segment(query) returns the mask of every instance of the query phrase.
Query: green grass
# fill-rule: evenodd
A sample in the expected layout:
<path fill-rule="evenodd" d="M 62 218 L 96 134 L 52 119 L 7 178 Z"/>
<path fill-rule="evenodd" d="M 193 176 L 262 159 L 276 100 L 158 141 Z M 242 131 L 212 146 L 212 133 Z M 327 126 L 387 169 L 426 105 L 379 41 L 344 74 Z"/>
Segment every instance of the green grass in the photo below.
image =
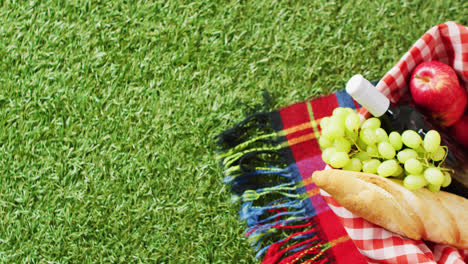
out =
<path fill-rule="evenodd" d="M 256 104 L 262 101 L 261 90 L 266 89 L 276 98 L 275 108 L 343 88 L 347 78 L 360 72 L 370 79 L 379 79 L 426 30 L 436 24 L 451 20 L 468 25 L 468 1 L 456 1 L 364 1 L 195 1 L 15 1 L 0 1 L 0 263 L 251 263 L 254 253 L 243 237 L 244 223 L 238 222 L 237 207 L 231 204 L 229 191 L 222 183 L 222 172 L 218 165 L 213 137 L 242 118 L 245 109 L 238 102 Z"/>

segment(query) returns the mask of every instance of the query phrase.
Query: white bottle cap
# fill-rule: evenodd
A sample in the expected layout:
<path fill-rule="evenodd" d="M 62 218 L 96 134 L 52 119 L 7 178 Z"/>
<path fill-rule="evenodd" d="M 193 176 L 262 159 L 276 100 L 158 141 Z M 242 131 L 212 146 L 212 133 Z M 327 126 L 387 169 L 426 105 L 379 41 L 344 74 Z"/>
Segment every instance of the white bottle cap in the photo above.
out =
<path fill-rule="evenodd" d="M 386 112 L 390 105 L 390 100 L 386 97 L 379 91 L 366 79 L 362 75 L 358 74 L 352 77 L 346 84 L 346 92 L 356 101 L 368 110 L 373 116 L 378 117 L 382 116 Z"/>

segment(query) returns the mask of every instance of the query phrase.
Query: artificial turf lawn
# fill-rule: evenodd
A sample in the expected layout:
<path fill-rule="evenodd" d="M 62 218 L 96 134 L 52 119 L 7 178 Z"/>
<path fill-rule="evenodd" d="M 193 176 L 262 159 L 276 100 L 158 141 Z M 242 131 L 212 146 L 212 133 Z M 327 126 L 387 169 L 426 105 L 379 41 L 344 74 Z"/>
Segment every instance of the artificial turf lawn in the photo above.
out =
<path fill-rule="evenodd" d="M 217 163 L 213 137 L 241 119 L 246 108 L 238 103 L 259 104 L 262 100 L 262 90 L 266 88 L 275 99 L 274 108 L 341 89 L 350 76 L 358 72 L 373 80 L 380 78 L 425 31 L 434 25 L 451 20 L 468 25 L 468 7 L 467 1 L 363 1 L 253 1 L 140 1 L 10 1 L 0 1 L 0 263 L 252 263 L 254 252 L 243 238 L 244 223 L 238 221 L 237 206 L 230 203 L 230 193 L 222 182 L 223 174 Z"/>

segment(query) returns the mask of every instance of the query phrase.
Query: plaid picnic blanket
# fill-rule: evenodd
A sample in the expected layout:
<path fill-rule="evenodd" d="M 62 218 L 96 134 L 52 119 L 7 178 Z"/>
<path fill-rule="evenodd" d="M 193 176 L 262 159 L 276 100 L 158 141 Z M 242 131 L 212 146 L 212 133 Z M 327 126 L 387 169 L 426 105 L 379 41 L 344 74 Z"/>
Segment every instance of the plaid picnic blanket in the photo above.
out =
<path fill-rule="evenodd" d="M 461 250 L 448 246 L 407 239 L 366 221 L 348 211 L 312 182 L 311 176 L 314 171 L 326 168 L 326 164 L 321 160 L 321 151 L 317 141 L 320 131 L 320 119 L 331 114 L 336 107 L 349 107 L 366 116 L 366 110 L 362 108 L 343 91 L 309 101 L 294 104 L 276 111 L 255 112 L 219 136 L 218 144 L 221 148 L 220 159 L 226 175 L 224 181 L 232 187 L 233 201 L 240 204 L 240 218 L 247 223 L 246 235 L 248 240 L 257 250 L 257 257 L 262 259 L 262 263 L 462 263 L 468 262 L 468 250 Z M 407 88 L 398 80 L 407 76 L 419 61 L 434 59 L 433 55 L 451 65 L 458 65 L 456 69 L 457 73 L 467 74 L 467 28 L 452 22 L 447 22 L 432 29 L 425 34 L 438 35 L 438 41 L 424 41 L 429 47 L 429 55 L 414 59 L 414 47 L 424 50 L 419 40 L 396 66 L 398 70 L 390 70 L 379 83 L 377 87 L 395 102 L 407 95 Z M 460 33 L 452 47 L 453 52 L 445 51 L 446 57 L 440 52 L 439 43 L 451 38 L 454 31 L 453 27 L 457 27 L 456 32 Z M 415 61 L 405 72 L 405 61 Z M 401 84 L 396 89 L 393 84 Z M 463 43 L 455 44 L 459 39 Z M 461 64 L 456 61 L 463 60 Z"/>

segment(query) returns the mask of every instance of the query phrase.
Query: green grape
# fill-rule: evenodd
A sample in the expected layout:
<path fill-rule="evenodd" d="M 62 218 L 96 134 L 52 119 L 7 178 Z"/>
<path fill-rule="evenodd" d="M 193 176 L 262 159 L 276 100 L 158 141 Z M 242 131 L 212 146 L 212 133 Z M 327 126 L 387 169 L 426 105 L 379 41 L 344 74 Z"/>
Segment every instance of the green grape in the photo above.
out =
<path fill-rule="evenodd" d="M 345 122 L 345 117 L 341 116 L 336 116 L 334 115 L 330 117 L 330 123 L 336 123 L 343 127 L 344 130 Z"/>
<path fill-rule="evenodd" d="M 320 121 L 320 126 L 322 130 L 326 128 L 330 121 L 330 117 L 323 117 Z"/>
<path fill-rule="evenodd" d="M 388 159 L 392 159 L 394 158 L 396 153 L 395 150 L 392 145 L 388 142 L 380 142 L 378 145 L 378 151 L 383 158 Z"/>
<path fill-rule="evenodd" d="M 403 184 L 407 189 L 412 190 L 420 189 L 428 184 L 424 177 L 421 175 L 412 175 L 410 174 L 405 177 L 403 181 Z"/>
<path fill-rule="evenodd" d="M 341 169 L 345 170 L 354 171 L 360 172 L 362 168 L 362 164 L 360 160 L 356 158 L 353 158 Z"/>
<path fill-rule="evenodd" d="M 335 152 L 330 158 L 330 165 L 335 168 L 341 168 L 345 166 L 349 161 L 350 160 L 348 154 L 344 152 Z"/>
<path fill-rule="evenodd" d="M 377 142 L 385 142 L 389 141 L 389 138 L 386 131 L 385 130 L 381 128 L 376 128 L 374 132 L 377 138 Z"/>
<path fill-rule="evenodd" d="M 398 165 L 396 161 L 394 160 L 385 160 L 387 161 L 383 161 L 378 167 L 377 170 L 377 174 L 384 177 L 388 177 L 394 174 L 398 169 Z"/>
<path fill-rule="evenodd" d="M 346 125 L 347 130 L 352 131 L 357 131 L 360 127 L 360 119 L 358 115 L 354 113 L 351 113 L 350 115 L 349 113 L 345 120 L 345 127 Z"/>
<path fill-rule="evenodd" d="M 370 157 L 366 152 L 359 152 L 355 154 L 354 153 L 353 158 L 356 158 L 362 161 L 365 161 L 371 158 Z"/>
<path fill-rule="evenodd" d="M 325 149 L 331 146 L 332 144 L 332 142 L 325 137 L 321 136 L 318 141 L 319 144 L 322 149 Z"/>
<path fill-rule="evenodd" d="M 446 153 L 444 148 L 441 146 L 439 146 L 435 152 L 431 153 L 431 159 L 434 161 L 440 161 L 444 158 Z"/>
<path fill-rule="evenodd" d="M 378 168 L 381 163 L 379 160 L 375 159 L 369 159 L 371 160 L 364 161 L 363 164 L 362 170 L 367 173 L 371 173 L 375 174 L 376 173 Z"/>
<path fill-rule="evenodd" d="M 421 153 L 422 152 L 418 152 L 418 158 L 422 160 L 428 160 L 426 156 L 427 152 Z"/>
<path fill-rule="evenodd" d="M 356 131 L 349 131 L 347 128 L 345 131 L 345 136 L 350 139 L 354 142 L 358 139 L 358 132 Z"/>
<path fill-rule="evenodd" d="M 366 151 L 365 150 L 367 149 L 367 145 L 359 136 L 356 141 L 356 143 L 360 150 Z"/>
<path fill-rule="evenodd" d="M 332 122 L 325 128 L 322 134 L 325 137 L 330 140 L 331 140 L 344 137 L 344 130 L 342 126 L 334 122 Z"/>
<path fill-rule="evenodd" d="M 389 134 L 389 140 L 392 145 L 394 148 L 394 149 L 398 151 L 399 150 L 402 148 L 402 141 L 401 136 L 398 132 L 394 131 Z"/>
<path fill-rule="evenodd" d="M 410 174 L 417 175 L 421 174 L 423 170 L 423 168 L 422 164 L 418 160 L 414 158 L 411 158 L 405 161 L 407 162 L 404 163 L 404 167 L 406 171 Z"/>
<path fill-rule="evenodd" d="M 407 130 L 403 132 L 402 137 L 402 142 L 407 146 L 413 149 L 417 149 L 420 145 L 422 141 L 422 140 L 419 134 L 416 132 L 412 130 Z"/>
<path fill-rule="evenodd" d="M 399 177 L 403 178 L 405 175 L 404 176 L 404 171 L 402 167 L 399 165 L 397 165 L 397 170 L 390 176 Z"/>
<path fill-rule="evenodd" d="M 324 151 L 323 149 L 322 155 L 322 159 L 325 163 L 330 164 L 330 160 L 332 156 L 336 153 L 336 149 L 332 147 L 328 148 L 327 147 Z"/>
<path fill-rule="evenodd" d="M 322 129 L 320 136 L 321 137 L 323 137 L 332 142 L 333 140 L 334 142 L 334 139 L 329 132 L 327 128 L 323 130 Z"/>
<path fill-rule="evenodd" d="M 373 130 L 374 130 L 380 127 L 381 125 L 380 119 L 373 117 L 364 121 L 361 127 L 362 129 L 369 128 Z"/>
<path fill-rule="evenodd" d="M 377 138 L 374 131 L 372 129 L 368 128 L 364 129 L 363 128 L 360 132 L 360 138 L 368 145 L 372 145 L 376 143 L 377 142 Z"/>
<path fill-rule="evenodd" d="M 440 147 L 441 139 L 440 135 L 437 131 L 433 130 L 431 130 L 427 132 L 424 138 L 423 144 L 426 151 L 430 153 L 433 153 L 438 150 L 439 145 Z"/>
<path fill-rule="evenodd" d="M 424 176 L 425 178 L 430 184 L 438 186 L 437 185 L 441 186 L 440 185 L 444 182 L 444 176 L 440 169 L 433 167 L 429 168 L 427 168 L 424 172 Z"/>
<path fill-rule="evenodd" d="M 335 116 L 340 118 L 341 119 L 346 119 L 346 118 L 349 113 L 346 109 L 342 107 L 338 107 L 333 110 L 332 116 Z"/>
<path fill-rule="evenodd" d="M 426 187 L 428 187 L 426 188 L 432 192 L 438 192 L 440 189 L 441 185 L 434 184 L 428 183 Z"/>
<path fill-rule="evenodd" d="M 349 114 L 356 114 L 356 111 L 354 109 L 347 107 L 345 108 L 344 108 L 348 113 Z"/>
<path fill-rule="evenodd" d="M 338 152 L 342 152 L 349 153 L 349 152 L 351 149 L 351 143 L 347 140 L 344 138 L 336 138 L 333 144 L 335 148 Z"/>
<path fill-rule="evenodd" d="M 449 186 L 452 180 L 451 175 L 447 172 L 443 172 L 444 178 L 444 180 L 441 186 L 444 187 L 445 187 Z"/>
<path fill-rule="evenodd" d="M 377 157 L 379 153 L 377 147 L 374 145 L 369 145 L 368 147 L 367 145 L 366 151 L 368 154 L 368 155 L 372 156 Z"/>
<path fill-rule="evenodd" d="M 417 152 L 411 149 L 405 149 L 400 151 L 399 151 L 397 155 L 398 161 L 403 164 L 409 159 L 412 158 L 417 158 L 418 156 Z"/>
<path fill-rule="evenodd" d="M 422 145 L 420 145 L 415 149 L 414 149 L 418 154 L 420 157 L 424 157 L 426 153 L 427 153 Z"/>

